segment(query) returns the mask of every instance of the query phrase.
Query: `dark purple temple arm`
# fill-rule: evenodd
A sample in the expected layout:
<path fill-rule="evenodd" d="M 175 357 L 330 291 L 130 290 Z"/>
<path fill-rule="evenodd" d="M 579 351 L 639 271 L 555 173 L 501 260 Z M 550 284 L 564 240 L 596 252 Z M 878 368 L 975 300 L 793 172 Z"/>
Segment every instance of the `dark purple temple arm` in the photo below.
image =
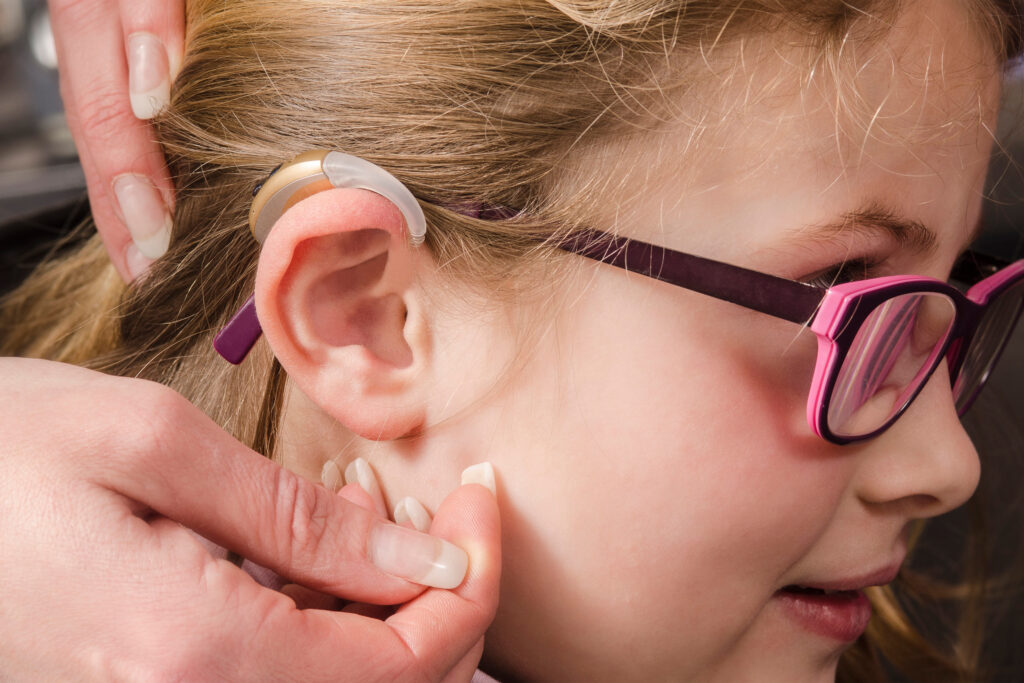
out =
<path fill-rule="evenodd" d="M 710 296 L 799 324 L 810 322 L 827 290 L 807 284 L 621 237 L 595 230 L 586 230 L 575 233 L 557 246 L 563 250 Z M 262 330 L 256 314 L 254 298 L 250 298 L 215 338 L 214 347 L 220 355 L 233 364 L 241 363 L 261 335 Z"/>
<path fill-rule="evenodd" d="M 805 324 L 811 320 L 827 290 L 815 286 L 676 251 L 670 249 L 593 230 L 585 230 L 574 234 L 557 246 L 563 250 L 643 275 L 796 323 Z"/>

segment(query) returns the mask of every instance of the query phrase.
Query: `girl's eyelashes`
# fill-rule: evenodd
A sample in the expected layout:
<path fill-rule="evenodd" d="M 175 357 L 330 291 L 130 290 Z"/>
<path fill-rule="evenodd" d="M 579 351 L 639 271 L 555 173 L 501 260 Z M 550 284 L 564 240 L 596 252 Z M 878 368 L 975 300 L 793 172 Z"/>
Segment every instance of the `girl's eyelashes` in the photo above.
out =
<path fill-rule="evenodd" d="M 875 276 L 878 268 L 881 264 L 877 261 L 866 257 L 851 259 L 833 265 L 824 270 L 800 279 L 806 283 L 824 289 L 841 284 L 870 278 Z"/>

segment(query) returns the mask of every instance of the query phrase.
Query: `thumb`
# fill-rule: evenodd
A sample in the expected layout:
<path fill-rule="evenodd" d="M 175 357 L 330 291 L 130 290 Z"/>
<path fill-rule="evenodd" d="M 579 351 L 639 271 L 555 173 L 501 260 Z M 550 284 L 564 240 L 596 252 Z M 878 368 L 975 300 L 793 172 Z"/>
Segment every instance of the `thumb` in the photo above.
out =
<path fill-rule="evenodd" d="M 469 569 L 465 581 L 456 589 L 450 591 L 431 589 L 401 608 L 385 622 L 417 657 L 429 680 L 440 680 L 455 669 L 464 669 L 466 656 L 476 651 L 478 660 L 482 649 L 479 645 L 496 612 L 499 596 L 501 564 L 501 536 L 499 514 L 494 488 L 494 475 L 489 462 L 469 468 L 463 476 L 464 483 L 470 481 L 481 482 L 462 486 L 446 498 L 438 510 L 431 527 L 431 533 L 448 540 L 470 552 Z M 438 639 L 444 639 L 443 647 L 439 647 Z"/>

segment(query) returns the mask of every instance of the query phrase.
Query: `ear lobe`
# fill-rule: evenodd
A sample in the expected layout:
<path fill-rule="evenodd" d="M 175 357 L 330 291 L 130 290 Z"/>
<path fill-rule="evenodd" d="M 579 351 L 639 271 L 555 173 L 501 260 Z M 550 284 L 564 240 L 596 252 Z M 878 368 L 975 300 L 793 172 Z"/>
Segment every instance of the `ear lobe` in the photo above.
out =
<path fill-rule="evenodd" d="M 270 232 L 261 251 L 256 281 L 256 310 L 267 339 L 280 362 L 298 388 L 341 423 L 367 439 L 393 439 L 413 431 L 422 424 L 424 406 L 416 383 L 427 355 L 425 324 L 414 302 L 414 249 L 406 236 L 403 215 L 389 200 L 368 190 L 331 189 L 308 197 L 287 210 Z"/>

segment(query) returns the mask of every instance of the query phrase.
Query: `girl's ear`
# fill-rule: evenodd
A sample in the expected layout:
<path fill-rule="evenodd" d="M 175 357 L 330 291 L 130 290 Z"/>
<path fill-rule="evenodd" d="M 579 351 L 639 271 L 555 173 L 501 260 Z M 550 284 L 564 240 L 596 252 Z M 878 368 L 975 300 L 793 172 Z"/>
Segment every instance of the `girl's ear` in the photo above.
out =
<path fill-rule="evenodd" d="M 425 249 L 410 246 L 402 214 L 389 200 L 371 191 L 358 189 L 331 189 L 309 196 L 288 209 L 269 233 L 260 254 L 255 290 L 258 318 L 272 350 L 298 388 L 341 423 L 359 435 L 371 439 L 393 439 L 417 430 L 426 413 L 423 386 L 428 358 L 429 338 L 414 284 L 414 266 L 423 259 Z"/>

